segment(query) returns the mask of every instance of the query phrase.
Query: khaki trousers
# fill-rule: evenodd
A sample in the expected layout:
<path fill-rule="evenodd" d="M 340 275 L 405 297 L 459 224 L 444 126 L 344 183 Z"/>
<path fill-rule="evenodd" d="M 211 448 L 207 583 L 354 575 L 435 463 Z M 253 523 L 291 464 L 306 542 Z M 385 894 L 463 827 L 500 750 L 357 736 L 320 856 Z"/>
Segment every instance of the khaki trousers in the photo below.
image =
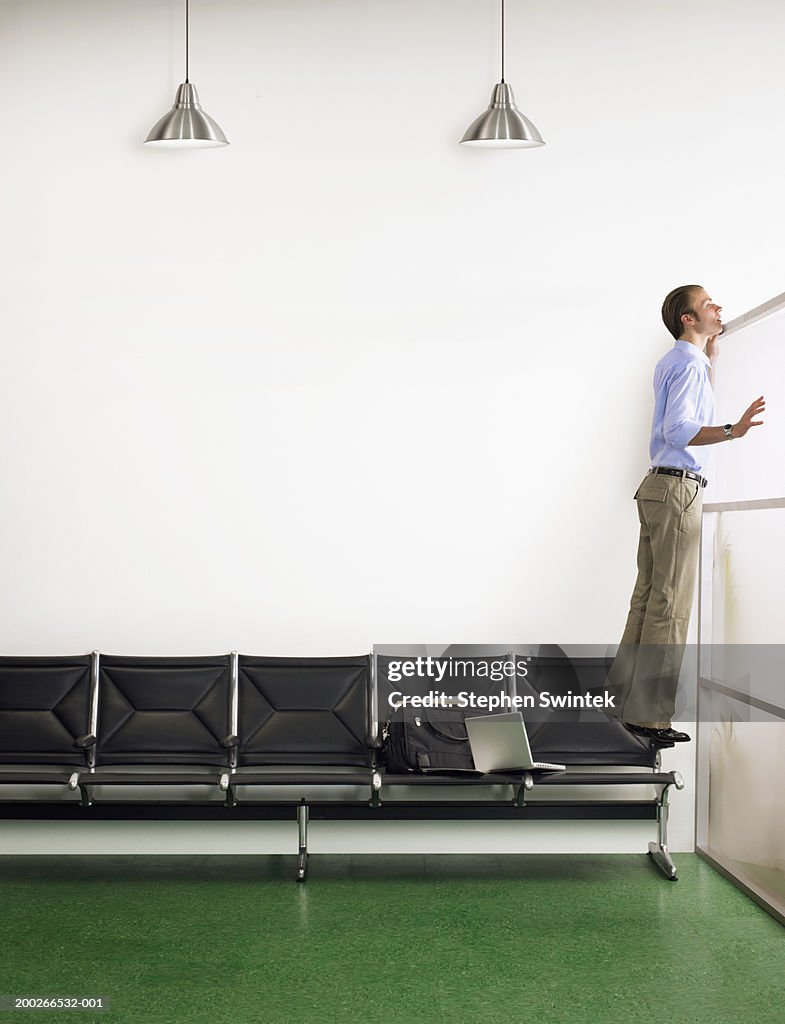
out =
<path fill-rule="evenodd" d="M 624 721 L 653 728 L 666 728 L 671 725 L 693 600 L 700 535 L 703 489 L 697 481 L 676 476 L 648 474 L 635 494 L 640 524 L 640 534 L 637 558 L 638 574 L 622 639 L 608 678 L 608 692 L 614 696 L 617 713 Z"/>

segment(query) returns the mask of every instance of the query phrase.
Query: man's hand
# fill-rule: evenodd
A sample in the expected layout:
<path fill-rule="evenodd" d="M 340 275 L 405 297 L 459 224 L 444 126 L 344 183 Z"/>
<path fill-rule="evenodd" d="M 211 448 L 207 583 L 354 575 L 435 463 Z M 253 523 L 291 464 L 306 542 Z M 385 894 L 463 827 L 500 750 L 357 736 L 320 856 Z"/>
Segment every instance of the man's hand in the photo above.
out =
<path fill-rule="evenodd" d="M 754 426 L 762 425 L 764 421 L 754 419 L 765 411 L 765 401 L 764 396 L 759 396 L 747 409 L 742 415 L 739 421 L 733 425 L 733 438 L 745 436 L 749 429 Z"/>
<path fill-rule="evenodd" d="M 709 337 L 706 342 L 704 352 L 710 362 L 709 373 L 709 382 L 714 389 L 715 381 L 715 370 L 719 355 L 719 336 L 721 332 L 717 334 Z"/>
<path fill-rule="evenodd" d="M 719 339 L 720 335 L 719 333 L 708 338 L 705 347 L 705 354 L 712 364 L 715 362 L 719 355 Z"/>

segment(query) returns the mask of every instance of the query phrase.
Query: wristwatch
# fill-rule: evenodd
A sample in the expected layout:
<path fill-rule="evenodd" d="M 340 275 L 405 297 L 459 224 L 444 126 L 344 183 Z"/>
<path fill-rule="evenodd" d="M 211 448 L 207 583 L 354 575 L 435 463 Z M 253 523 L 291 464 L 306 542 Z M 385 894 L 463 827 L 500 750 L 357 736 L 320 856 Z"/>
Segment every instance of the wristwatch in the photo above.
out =
<path fill-rule="evenodd" d="M 733 439 L 733 424 L 729 423 L 724 425 L 723 424 L 723 428 L 724 434 L 726 439 Z"/>

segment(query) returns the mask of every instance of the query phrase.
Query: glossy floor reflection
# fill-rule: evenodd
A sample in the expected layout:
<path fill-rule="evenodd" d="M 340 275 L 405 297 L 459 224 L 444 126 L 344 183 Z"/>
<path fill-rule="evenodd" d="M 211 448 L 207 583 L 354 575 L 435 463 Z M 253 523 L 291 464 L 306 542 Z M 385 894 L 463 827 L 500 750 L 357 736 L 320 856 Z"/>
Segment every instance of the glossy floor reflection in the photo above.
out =
<path fill-rule="evenodd" d="M 0 990 L 3 994 L 103 995 L 112 999 L 109 1013 L 68 1012 L 65 1021 L 239 1024 L 403 1024 L 441 1022 L 576 1024 L 656 1021 L 682 1024 L 781 1023 L 785 998 L 785 930 L 710 867 L 693 855 L 676 856 L 681 881 L 669 884 L 643 856 L 312 856 L 307 884 L 295 884 L 293 857 L 1 857 L 2 892 Z M 61 1014 L 25 1012 L 27 1022 L 62 1020 Z"/>

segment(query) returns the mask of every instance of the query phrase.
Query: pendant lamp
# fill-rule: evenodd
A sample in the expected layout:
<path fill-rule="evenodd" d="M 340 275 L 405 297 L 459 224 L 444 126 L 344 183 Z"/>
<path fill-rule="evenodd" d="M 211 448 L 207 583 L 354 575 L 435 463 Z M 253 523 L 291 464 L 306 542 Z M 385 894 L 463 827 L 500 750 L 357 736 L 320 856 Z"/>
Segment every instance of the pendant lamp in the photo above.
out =
<path fill-rule="evenodd" d="M 536 127 L 517 108 L 511 87 L 505 81 L 505 0 L 501 0 L 501 80 L 494 88 L 489 106 L 469 127 L 461 140 L 462 145 L 490 148 L 530 148 L 544 145 L 544 141 Z"/>
<path fill-rule="evenodd" d="M 202 148 L 224 146 L 229 144 L 220 126 L 202 109 L 196 88 L 189 82 L 189 0 L 185 0 L 185 82 L 180 85 L 177 91 L 173 108 L 162 117 L 151 130 L 146 139 L 144 144 L 173 148 Z"/>

